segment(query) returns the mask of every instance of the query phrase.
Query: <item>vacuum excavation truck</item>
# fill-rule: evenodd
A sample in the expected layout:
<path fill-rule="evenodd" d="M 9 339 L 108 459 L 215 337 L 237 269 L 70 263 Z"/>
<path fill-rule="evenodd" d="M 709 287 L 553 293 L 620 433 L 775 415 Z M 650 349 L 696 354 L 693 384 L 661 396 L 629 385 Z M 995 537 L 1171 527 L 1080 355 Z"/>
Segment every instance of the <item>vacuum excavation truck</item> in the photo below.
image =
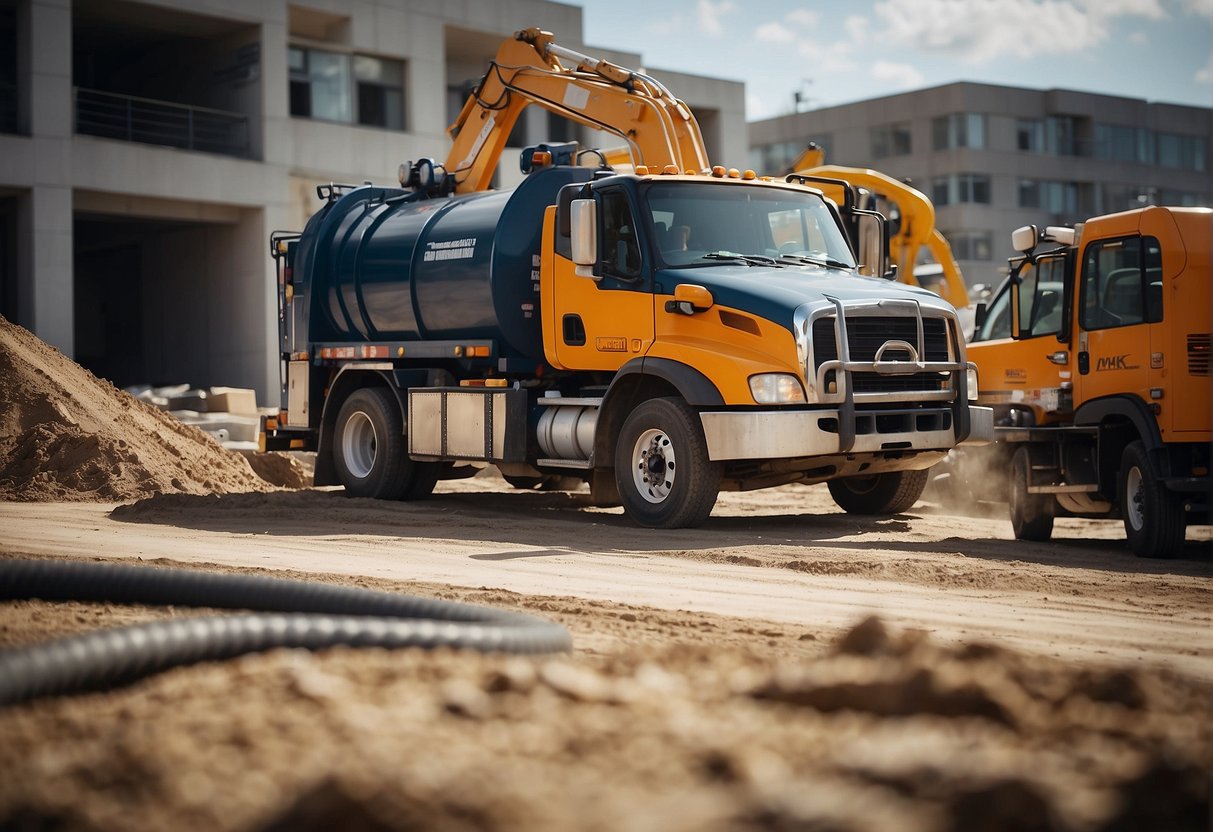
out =
<path fill-rule="evenodd" d="M 954 308 L 934 294 L 887 280 L 888 237 L 882 216 L 858 209 L 847 186 L 841 203 L 826 199 L 810 177 L 791 176 L 784 182 L 684 158 L 700 154 L 701 141 L 689 110 L 651 80 L 552 46 L 529 29 L 518 36 L 546 65 L 508 76 L 495 63 L 465 109 L 446 164 L 425 160 L 404 167 L 400 187 L 322 185 L 323 205 L 300 234 L 275 234 L 283 375 L 280 414 L 265 419 L 264 447 L 317 450 L 316 484 L 342 484 L 350 495 L 394 499 L 419 499 L 459 467 L 490 462 L 512 477 L 575 477 L 589 482 L 596 502 L 621 502 L 628 517 L 642 526 L 670 528 L 701 524 L 722 489 L 753 489 L 790 483 L 828 482 L 836 501 L 847 511 L 878 514 L 904 511 L 920 496 L 929 468 L 958 443 L 987 441 L 993 434 L 992 410 L 974 405 L 978 387 Z M 479 152 L 498 153 L 512 94 L 630 139 L 632 172 L 580 165 L 576 145 L 539 146 L 523 153 L 524 181 L 509 192 L 462 186 L 471 170 L 485 180 Z M 641 111 L 667 115 L 667 151 L 638 137 L 660 120 L 633 117 Z M 594 97 L 638 100 L 602 119 Z"/>

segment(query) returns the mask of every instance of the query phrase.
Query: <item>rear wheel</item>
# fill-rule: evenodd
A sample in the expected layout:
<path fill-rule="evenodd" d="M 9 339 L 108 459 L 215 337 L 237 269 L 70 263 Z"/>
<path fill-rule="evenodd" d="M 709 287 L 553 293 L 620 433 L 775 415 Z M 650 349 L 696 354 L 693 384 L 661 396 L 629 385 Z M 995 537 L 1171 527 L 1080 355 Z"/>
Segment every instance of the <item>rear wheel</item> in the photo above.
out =
<path fill-rule="evenodd" d="M 698 526 L 708 517 L 717 498 L 721 476 L 720 466 L 708 459 L 706 444 L 697 415 L 679 398 L 660 398 L 644 402 L 629 415 L 620 430 L 615 459 L 615 476 L 621 502 L 628 516 L 639 525 L 656 528 L 677 528 Z"/>
<path fill-rule="evenodd" d="M 929 470 L 918 470 L 888 472 L 864 476 L 849 476 L 828 481 L 828 488 L 836 503 L 848 513 L 867 515 L 882 515 L 902 513 L 911 507 L 921 496 L 928 480 Z"/>
<path fill-rule="evenodd" d="M 1045 541 L 1050 539 L 1053 527 L 1055 501 L 1051 495 L 1029 493 L 1027 489 L 1032 481 L 1031 472 L 1031 456 L 1028 447 L 1019 447 L 1012 458 L 1009 501 L 1010 517 L 1016 539 L 1032 541 Z"/>
<path fill-rule="evenodd" d="M 1185 523 L 1183 506 L 1177 497 L 1167 490 L 1155 475 L 1142 441 L 1134 441 L 1127 446 L 1123 454 L 1119 478 L 1119 500 L 1127 538 L 1131 548 L 1138 556 L 1154 558 L 1177 555 L 1183 547 Z"/>
<path fill-rule="evenodd" d="M 391 392 L 382 388 L 362 388 L 351 394 L 339 410 L 334 436 L 333 449 L 334 462 L 339 479 L 349 496 L 382 499 L 397 499 L 403 496 L 407 485 L 405 465 L 407 461 L 404 445 L 403 424 L 399 406 Z"/>
<path fill-rule="evenodd" d="M 432 493 L 440 473 L 441 463 L 417 463 L 408 458 L 401 410 L 395 395 L 384 387 L 361 388 L 350 395 L 339 410 L 334 436 L 333 455 L 338 478 L 349 496 L 390 500 L 394 499 L 407 500 L 423 499 Z"/>

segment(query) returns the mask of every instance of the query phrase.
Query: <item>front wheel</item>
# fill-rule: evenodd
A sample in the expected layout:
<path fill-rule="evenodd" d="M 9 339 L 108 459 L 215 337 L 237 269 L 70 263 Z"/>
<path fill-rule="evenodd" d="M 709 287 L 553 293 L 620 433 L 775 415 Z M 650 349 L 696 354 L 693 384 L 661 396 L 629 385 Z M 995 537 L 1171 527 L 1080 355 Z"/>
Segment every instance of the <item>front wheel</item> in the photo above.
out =
<path fill-rule="evenodd" d="M 921 496 L 928 480 L 929 471 L 925 469 L 879 473 L 874 475 L 844 477 L 828 481 L 828 488 L 837 505 L 849 513 L 864 515 L 885 515 L 902 513 L 911 507 Z"/>
<path fill-rule="evenodd" d="M 644 402 L 632 412 L 624 422 L 618 440 L 615 458 L 615 477 L 620 499 L 628 516 L 639 525 L 654 528 L 678 528 L 698 526 L 709 516 L 717 498 L 721 477 L 720 465 L 709 460 L 705 441 L 697 415 L 680 398 L 659 398 Z"/>
<path fill-rule="evenodd" d="M 1185 525 L 1184 508 L 1176 496 L 1167 490 L 1155 475 L 1142 442 L 1134 441 L 1127 446 L 1123 454 L 1119 477 L 1119 499 L 1127 538 L 1132 550 L 1140 557 L 1156 558 L 1177 555 L 1183 546 Z"/>

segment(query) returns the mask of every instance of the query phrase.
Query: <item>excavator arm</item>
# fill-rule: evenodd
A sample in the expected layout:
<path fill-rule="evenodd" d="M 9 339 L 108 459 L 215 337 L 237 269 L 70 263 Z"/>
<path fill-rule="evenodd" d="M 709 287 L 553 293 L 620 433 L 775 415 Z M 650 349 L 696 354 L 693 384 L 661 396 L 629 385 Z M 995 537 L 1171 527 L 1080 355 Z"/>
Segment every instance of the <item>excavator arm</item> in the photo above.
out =
<path fill-rule="evenodd" d="M 556 45 L 552 33 L 529 27 L 503 43 L 482 80 L 472 92 L 454 123 L 447 129 L 454 142 L 444 165 L 447 176 L 454 178 L 454 193 L 487 190 L 509 135 L 523 109 L 533 103 L 582 125 L 619 136 L 626 144 L 634 164 L 661 167 L 677 164 L 679 170 L 702 170 L 709 166 L 700 129 L 690 109 L 654 78 Z"/>
<path fill-rule="evenodd" d="M 795 174 L 835 178 L 866 189 L 879 197 L 896 204 L 900 213 L 900 225 L 890 238 L 890 258 L 898 265 L 898 280 L 911 285 L 919 285 L 913 274 L 919 248 L 924 244 L 943 269 L 944 281 L 939 294 L 956 308 L 968 307 L 970 301 L 965 282 L 947 240 L 935 227 L 934 207 L 928 198 L 918 190 L 879 171 L 825 164 L 824 153 L 816 144 L 810 144 L 793 165 Z M 823 187 L 829 197 L 839 200 L 840 195 L 829 194 L 830 187 Z"/>

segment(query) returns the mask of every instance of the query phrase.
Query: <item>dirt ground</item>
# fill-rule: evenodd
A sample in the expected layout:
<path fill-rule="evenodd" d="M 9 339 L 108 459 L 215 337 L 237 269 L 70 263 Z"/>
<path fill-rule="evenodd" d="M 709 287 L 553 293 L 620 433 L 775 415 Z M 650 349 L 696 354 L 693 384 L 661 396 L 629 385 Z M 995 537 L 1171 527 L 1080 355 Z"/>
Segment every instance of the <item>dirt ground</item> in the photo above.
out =
<path fill-rule="evenodd" d="M 615 510 L 589 508 L 585 495 L 514 491 L 497 478 L 442 483 L 432 501 L 384 504 L 323 491 L 157 496 L 128 504 L 0 503 L 0 556 L 77 557 L 280 574 L 524 610 L 560 621 L 574 636 L 572 655 L 530 659 L 440 651 L 284 651 L 171 671 L 114 691 L 39 701 L 0 710 L 0 828 L 165 829 L 735 830 L 1113 830 L 1210 828 L 1210 772 L 1213 755 L 1213 574 L 1206 529 L 1193 529 L 1184 559 L 1153 562 L 1133 558 L 1116 523 L 1061 520 L 1055 542 L 1029 547 L 1013 541 L 1005 518 L 962 516 L 926 502 L 897 518 L 873 520 L 841 515 L 820 486 L 725 495 L 703 529 L 666 532 L 636 529 Z M 26 601 L 0 605 L 0 644 L 5 646 L 191 611 Z"/>
<path fill-rule="evenodd" d="M 285 650 L 175 669 L 112 690 L 56 697 L 0 708 L 0 830 L 599 830 L 1010 831 L 1122 832 L 1213 829 L 1213 570 L 1210 527 L 1192 528 L 1181 559 L 1145 562 L 1130 555 L 1119 523 L 1062 519 L 1048 544 L 1013 541 L 1004 508 L 963 513 L 927 500 L 898 517 L 874 519 L 841 514 L 822 485 L 723 495 L 703 528 L 673 531 L 636 529 L 615 509 L 590 508 L 587 493 L 518 492 L 493 475 L 442 483 L 432 499 L 410 504 L 348 499 L 335 490 L 291 490 L 307 472 L 294 457 L 244 459 L 94 376 L 0 317 L 0 558 L 62 558 L 282 575 L 527 611 L 563 623 L 574 639 L 570 654 L 529 658 L 441 650 Z M 0 604 L 0 651 L 94 629 L 208 611 L 14 599 Z"/>

